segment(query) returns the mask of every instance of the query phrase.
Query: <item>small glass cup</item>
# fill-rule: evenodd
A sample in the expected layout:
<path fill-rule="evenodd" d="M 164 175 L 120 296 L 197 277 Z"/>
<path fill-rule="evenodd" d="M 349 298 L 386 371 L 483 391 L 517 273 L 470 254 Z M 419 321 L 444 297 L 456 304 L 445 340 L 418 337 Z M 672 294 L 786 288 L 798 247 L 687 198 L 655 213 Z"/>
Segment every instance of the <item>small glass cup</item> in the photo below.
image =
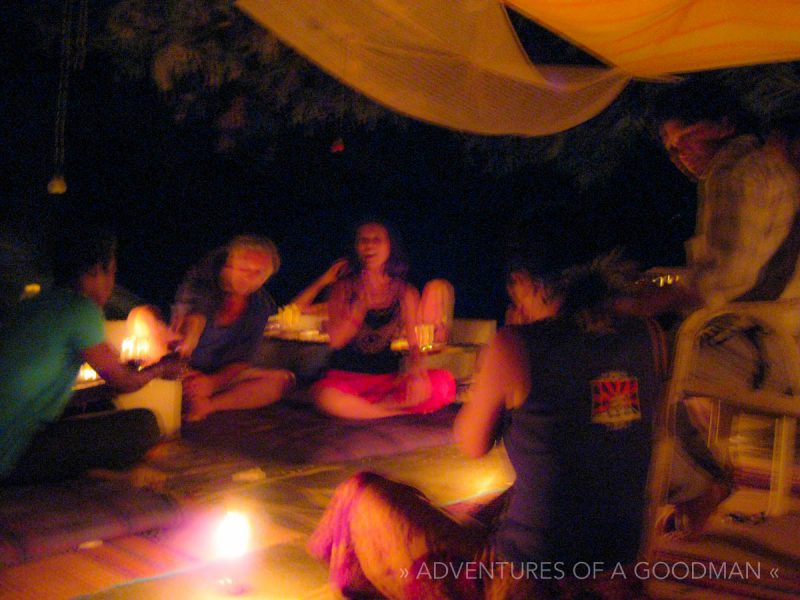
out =
<path fill-rule="evenodd" d="M 425 352 L 433 349 L 434 335 L 434 324 L 420 324 L 415 326 L 415 331 L 417 338 L 419 350 Z"/>

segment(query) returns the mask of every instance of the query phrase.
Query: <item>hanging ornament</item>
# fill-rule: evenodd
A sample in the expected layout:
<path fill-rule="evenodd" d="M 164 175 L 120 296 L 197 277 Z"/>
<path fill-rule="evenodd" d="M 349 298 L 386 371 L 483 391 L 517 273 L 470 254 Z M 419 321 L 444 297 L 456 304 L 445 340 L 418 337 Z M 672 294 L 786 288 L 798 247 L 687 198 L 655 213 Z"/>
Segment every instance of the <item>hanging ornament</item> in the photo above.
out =
<path fill-rule="evenodd" d="M 48 193 L 54 195 L 59 195 L 64 194 L 67 190 L 67 186 L 65 178 L 59 174 L 55 174 L 48 183 L 47 188 Z"/>
<path fill-rule="evenodd" d="M 330 147 L 330 152 L 333 154 L 343 152 L 345 149 L 344 141 L 341 137 L 337 137 L 332 143 Z"/>
<path fill-rule="evenodd" d="M 88 30 L 88 0 L 64 0 L 62 23 L 62 43 L 59 80 L 56 107 L 55 132 L 53 164 L 54 173 L 47 186 L 48 193 L 55 195 L 64 194 L 67 190 L 67 184 L 64 176 L 65 168 L 65 133 L 68 98 L 69 76 L 71 70 L 82 69 L 85 63 L 86 51 L 86 42 Z M 78 7 L 78 18 L 73 37 L 73 13 L 76 3 Z"/>

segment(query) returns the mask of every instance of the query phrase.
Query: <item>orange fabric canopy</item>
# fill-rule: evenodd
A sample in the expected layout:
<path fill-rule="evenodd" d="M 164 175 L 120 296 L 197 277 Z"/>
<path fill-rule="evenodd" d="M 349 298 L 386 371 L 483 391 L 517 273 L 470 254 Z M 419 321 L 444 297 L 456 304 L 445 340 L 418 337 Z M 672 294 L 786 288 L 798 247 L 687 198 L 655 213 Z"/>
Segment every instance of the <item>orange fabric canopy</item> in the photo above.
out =
<path fill-rule="evenodd" d="M 800 59 L 800 3 L 796 0 L 767 0 L 760 2 L 749 0 L 505 0 L 507 4 L 533 20 L 593 54 L 610 65 L 614 65 L 634 76 L 652 77 L 667 74 Z"/>
<path fill-rule="evenodd" d="M 502 2 L 491 0 L 237 0 L 237 6 L 292 47 L 344 83 L 398 112 L 445 127 L 482 134 L 546 135 L 568 129 L 596 115 L 613 101 L 632 77 L 660 78 L 674 73 L 800 58 L 800 1 L 770 0 L 753 7 L 750 0 L 507 0 L 508 5 L 608 63 L 608 68 L 532 64 L 519 42 Z"/>

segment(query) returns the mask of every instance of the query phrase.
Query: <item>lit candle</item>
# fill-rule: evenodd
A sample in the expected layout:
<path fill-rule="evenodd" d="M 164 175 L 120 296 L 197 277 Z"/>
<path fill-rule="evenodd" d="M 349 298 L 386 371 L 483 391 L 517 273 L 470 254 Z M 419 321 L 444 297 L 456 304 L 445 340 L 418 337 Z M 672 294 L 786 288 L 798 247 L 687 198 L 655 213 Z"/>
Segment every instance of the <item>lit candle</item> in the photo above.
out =
<path fill-rule="evenodd" d="M 97 372 L 87 363 L 83 363 L 80 367 L 78 377 L 78 381 L 82 382 L 93 381 L 99 379 Z"/>
<path fill-rule="evenodd" d="M 149 355 L 150 351 L 150 344 L 149 339 L 145 338 L 136 338 L 134 355 L 137 361 L 143 361 L 147 359 Z"/>
<path fill-rule="evenodd" d="M 225 593 L 231 595 L 238 595 L 247 591 L 248 587 L 243 581 L 242 566 L 239 561 L 249 549 L 251 534 L 251 529 L 248 517 L 243 513 L 236 511 L 228 511 L 217 526 L 214 537 L 214 546 L 216 557 L 223 562 L 223 567 L 217 579 L 217 586 Z"/>
<path fill-rule="evenodd" d="M 123 362 L 127 362 L 134 359 L 134 348 L 135 338 L 131 337 L 123 338 L 120 351 L 120 360 Z"/>
<path fill-rule="evenodd" d="M 249 545 L 251 532 L 250 527 L 249 520 L 245 514 L 237 511 L 228 511 L 220 522 L 216 530 L 214 539 L 217 558 L 229 560 L 238 558 L 242 556 L 247 552 Z"/>

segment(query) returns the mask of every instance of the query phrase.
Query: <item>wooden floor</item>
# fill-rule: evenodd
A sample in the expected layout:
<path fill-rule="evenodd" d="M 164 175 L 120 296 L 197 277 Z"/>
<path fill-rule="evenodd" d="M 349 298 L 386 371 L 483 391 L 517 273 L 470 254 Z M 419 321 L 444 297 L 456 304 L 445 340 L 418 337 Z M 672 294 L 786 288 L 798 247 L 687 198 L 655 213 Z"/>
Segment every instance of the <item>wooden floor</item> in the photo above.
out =
<path fill-rule="evenodd" d="M 234 575 L 247 589 L 242 598 L 331 599 L 326 570 L 305 553 L 304 546 L 337 485 L 349 475 L 360 470 L 373 470 L 420 488 L 438 505 L 449 505 L 496 493 L 511 484 L 513 475 L 502 450 L 497 449 L 480 460 L 464 460 L 452 446 L 431 447 L 395 455 L 324 464 L 299 464 L 271 463 L 218 448 L 191 447 L 181 440 L 164 445 L 161 457 L 165 471 L 171 472 L 164 489 L 181 497 L 187 511 L 183 524 L 177 528 L 89 544 L 74 550 L 0 571 L 0 599 L 58 599 L 81 597 L 120 599 L 147 599 L 220 598 L 231 597 L 217 584 L 220 577 Z M 762 510 L 763 492 L 740 490 L 720 507 L 707 534 L 698 542 L 677 542 L 666 537 L 660 544 L 659 560 L 689 563 L 711 559 L 761 566 L 761 579 L 658 580 L 650 582 L 649 592 L 657 598 L 791 598 L 800 590 L 800 505 L 788 516 L 762 522 L 747 519 Z M 225 510 L 235 508 L 251 514 L 255 533 L 252 551 L 239 563 L 236 574 L 213 558 L 211 547 L 212 529 Z M 756 450 L 738 457 L 755 465 L 763 458 Z M 770 576 L 771 569 L 777 569 L 778 577 Z"/>
<path fill-rule="evenodd" d="M 336 486 L 350 474 L 364 469 L 377 471 L 420 488 L 437 504 L 446 505 L 497 492 L 509 486 L 514 477 L 501 450 L 497 450 L 477 461 L 463 459 L 452 446 L 416 451 L 402 455 L 327 465 L 315 465 L 279 470 L 273 475 L 259 476 L 258 472 L 238 471 L 244 477 L 223 487 L 218 476 L 212 493 L 196 498 L 185 524 L 174 530 L 123 538 L 17 566 L 0 571 L 0 597 L 7 599 L 58 599 L 89 595 L 93 598 L 222 598 L 228 595 L 215 583 L 224 570 L 211 554 L 212 528 L 226 508 L 242 509 L 253 516 L 256 542 L 244 566 L 249 593 L 243 597 L 274 598 L 328 598 L 327 571 L 304 552 L 305 541 L 319 519 Z"/>

